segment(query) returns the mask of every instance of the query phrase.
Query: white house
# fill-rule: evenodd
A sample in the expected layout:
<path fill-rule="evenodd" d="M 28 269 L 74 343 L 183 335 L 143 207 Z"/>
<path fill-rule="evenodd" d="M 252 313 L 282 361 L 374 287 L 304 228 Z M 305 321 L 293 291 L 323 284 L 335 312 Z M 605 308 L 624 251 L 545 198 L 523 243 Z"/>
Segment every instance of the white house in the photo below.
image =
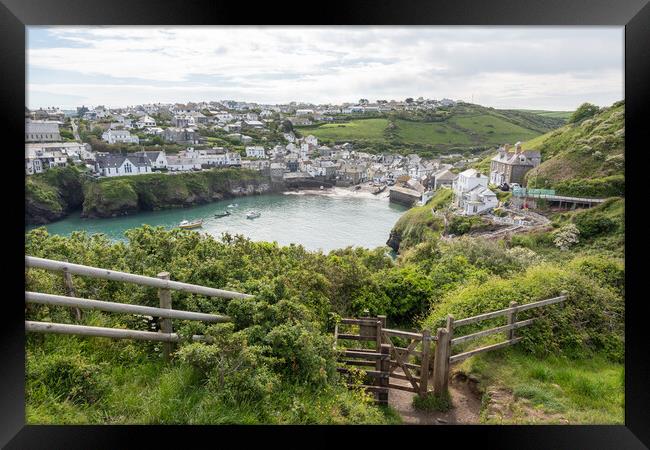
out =
<path fill-rule="evenodd" d="M 144 116 L 140 118 L 136 124 L 139 128 L 154 127 L 156 126 L 156 121 L 151 117 L 147 115 L 144 115 Z"/>
<path fill-rule="evenodd" d="M 167 168 L 168 164 L 167 157 L 165 151 L 144 151 L 140 152 L 137 152 L 133 154 L 135 156 L 148 158 L 149 162 L 152 169 L 160 169 Z"/>
<path fill-rule="evenodd" d="M 260 146 L 249 146 L 245 148 L 246 153 L 246 157 L 253 158 L 266 158 L 266 155 L 264 147 Z"/>
<path fill-rule="evenodd" d="M 498 202 L 495 193 L 487 188 L 488 182 L 488 177 L 473 169 L 469 169 L 460 173 L 452 185 L 455 205 L 462 209 L 464 214 L 470 215 L 477 214 L 497 206 Z"/>
<path fill-rule="evenodd" d="M 151 163 L 147 157 L 139 156 L 133 154 L 128 156 L 117 154 L 104 154 L 97 156 L 95 166 L 96 170 L 100 175 L 109 177 L 116 176 L 123 176 L 143 174 L 151 172 Z"/>
<path fill-rule="evenodd" d="M 139 143 L 139 138 L 136 136 L 131 136 L 130 131 L 125 130 L 110 129 L 102 134 L 102 139 L 110 144 L 121 143 Z"/>
<path fill-rule="evenodd" d="M 314 110 L 312 109 L 297 109 L 296 112 L 296 116 L 300 116 L 314 114 Z"/>
<path fill-rule="evenodd" d="M 178 156 L 173 156 L 171 155 L 167 157 L 167 166 L 169 170 L 173 172 L 178 171 L 184 171 L 201 170 L 201 161 L 197 158 L 186 158 Z"/>
<path fill-rule="evenodd" d="M 318 146 L 318 140 L 315 136 L 311 135 L 308 135 L 304 140 L 304 142 L 310 145 L 317 146 Z"/>

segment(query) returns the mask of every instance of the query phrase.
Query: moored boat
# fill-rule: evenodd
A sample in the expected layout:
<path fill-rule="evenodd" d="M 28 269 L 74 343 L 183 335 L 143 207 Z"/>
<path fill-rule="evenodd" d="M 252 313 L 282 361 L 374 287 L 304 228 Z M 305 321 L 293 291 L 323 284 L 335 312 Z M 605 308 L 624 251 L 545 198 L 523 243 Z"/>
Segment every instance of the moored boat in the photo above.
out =
<path fill-rule="evenodd" d="M 238 206 L 238 204 L 236 203 L 232 204 L 230 204 L 226 207 L 230 208 L 234 208 Z"/>
<path fill-rule="evenodd" d="M 228 211 L 226 210 L 220 213 L 215 214 L 215 217 L 218 218 L 229 216 L 232 214 Z"/>
<path fill-rule="evenodd" d="M 184 229 L 192 229 L 202 227 L 203 222 L 202 218 L 198 220 L 192 221 L 184 220 L 180 222 L 179 227 L 179 228 Z"/>
<path fill-rule="evenodd" d="M 250 211 L 246 214 L 246 218 L 248 219 L 252 219 L 257 218 L 261 216 L 261 213 L 258 211 Z"/>

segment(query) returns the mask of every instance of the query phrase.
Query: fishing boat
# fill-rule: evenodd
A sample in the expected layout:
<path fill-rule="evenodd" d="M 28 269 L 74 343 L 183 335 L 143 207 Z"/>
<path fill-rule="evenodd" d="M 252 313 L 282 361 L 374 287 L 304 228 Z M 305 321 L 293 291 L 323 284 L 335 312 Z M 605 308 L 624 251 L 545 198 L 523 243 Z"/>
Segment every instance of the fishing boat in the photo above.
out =
<path fill-rule="evenodd" d="M 215 214 L 215 217 L 218 218 L 229 216 L 232 214 L 228 211 L 226 210 L 220 213 Z"/>
<path fill-rule="evenodd" d="M 238 204 L 236 203 L 232 204 L 231 204 L 226 207 L 230 208 L 234 208 L 238 206 Z"/>
<path fill-rule="evenodd" d="M 386 188 L 386 184 L 375 189 L 373 192 L 374 195 L 378 195 L 378 194 L 383 192 Z"/>
<path fill-rule="evenodd" d="M 192 229 L 202 227 L 203 222 L 202 218 L 197 220 L 193 221 L 184 220 L 180 222 L 179 227 L 179 228 L 186 229 Z"/>
<path fill-rule="evenodd" d="M 261 213 L 258 211 L 250 211 L 246 214 L 246 218 L 248 219 L 252 219 L 257 218 L 261 216 Z"/>

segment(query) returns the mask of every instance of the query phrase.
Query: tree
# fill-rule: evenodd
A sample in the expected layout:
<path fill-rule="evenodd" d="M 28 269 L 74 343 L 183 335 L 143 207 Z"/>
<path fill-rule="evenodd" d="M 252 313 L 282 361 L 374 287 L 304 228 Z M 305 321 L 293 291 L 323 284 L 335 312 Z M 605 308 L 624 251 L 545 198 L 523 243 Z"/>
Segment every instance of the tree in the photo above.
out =
<path fill-rule="evenodd" d="M 294 131 L 292 122 L 288 120 L 284 120 L 281 125 L 281 131 L 285 133 L 289 133 Z"/>
<path fill-rule="evenodd" d="M 583 120 L 593 116 L 599 111 L 599 107 L 590 103 L 586 102 L 577 108 L 575 112 L 570 116 L 569 121 L 571 123 L 577 123 Z"/>
<path fill-rule="evenodd" d="M 359 104 L 361 105 L 370 103 L 368 99 L 363 99 L 363 98 L 359 100 Z"/>
<path fill-rule="evenodd" d="M 413 103 L 414 99 L 413 101 L 413 98 L 407 98 L 406 97 L 405 102 L 411 104 L 409 103 Z"/>

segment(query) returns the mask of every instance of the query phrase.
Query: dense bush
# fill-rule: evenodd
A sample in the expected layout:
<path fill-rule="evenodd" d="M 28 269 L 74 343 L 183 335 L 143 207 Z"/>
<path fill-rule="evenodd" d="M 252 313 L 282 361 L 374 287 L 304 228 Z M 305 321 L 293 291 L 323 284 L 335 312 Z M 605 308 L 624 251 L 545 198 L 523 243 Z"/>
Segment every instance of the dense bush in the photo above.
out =
<path fill-rule="evenodd" d="M 448 313 L 459 319 L 507 307 L 510 301 L 516 301 L 522 304 L 557 296 L 563 291 L 567 292 L 568 298 L 563 305 L 553 305 L 518 314 L 518 320 L 539 315 L 537 322 L 517 333 L 524 337 L 519 346 L 526 351 L 542 356 L 550 354 L 587 357 L 591 352 L 601 352 L 614 361 L 623 361 L 624 302 L 622 296 L 613 290 L 595 283 L 592 277 L 568 268 L 562 268 L 544 264 L 529 268 L 522 274 L 506 280 L 494 277 L 482 284 L 473 283 L 449 293 L 433 309 L 423 324 L 432 331 L 443 325 Z M 491 327 L 502 323 L 497 318 L 461 328 L 463 335 L 479 329 Z"/>

